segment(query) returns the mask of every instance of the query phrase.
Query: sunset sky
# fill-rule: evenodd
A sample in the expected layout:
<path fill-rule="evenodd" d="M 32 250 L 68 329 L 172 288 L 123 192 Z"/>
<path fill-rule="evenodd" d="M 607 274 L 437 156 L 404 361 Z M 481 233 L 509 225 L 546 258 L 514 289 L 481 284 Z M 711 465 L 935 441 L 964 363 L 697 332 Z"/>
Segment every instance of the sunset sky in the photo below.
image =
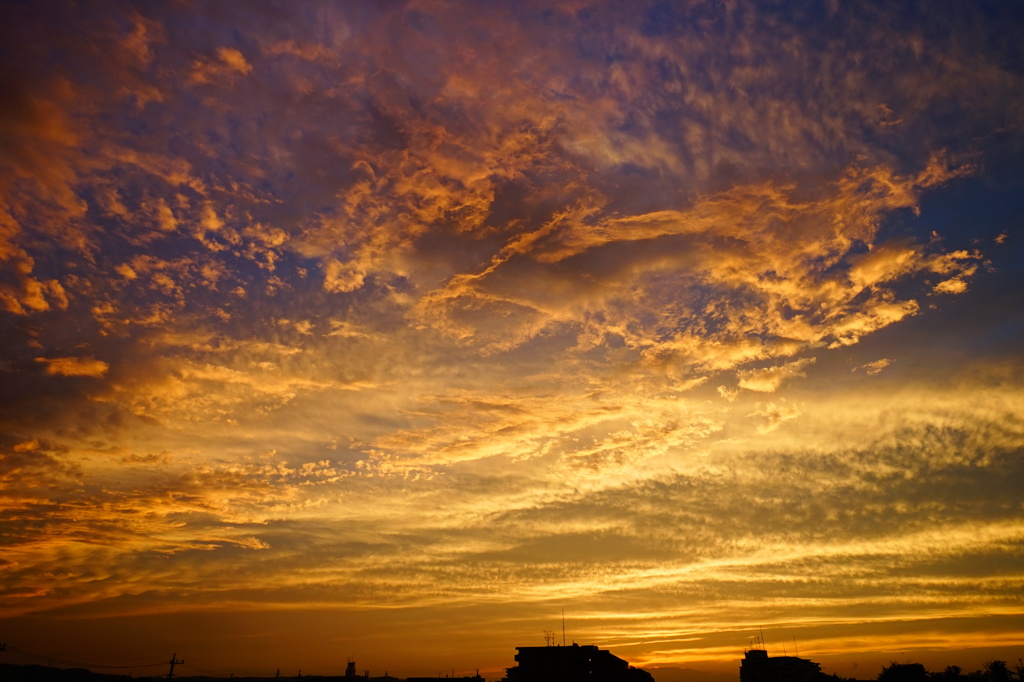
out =
<path fill-rule="evenodd" d="M 547 630 L 576 642 L 604 647 L 635 665 L 734 672 L 761 631 L 771 653 L 798 653 L 841 675 L 873 678 L 889 660 L 978 669 L 985 660 L 1024 657 L 1024 4 L 1009 1 L 617 2 L 611 0 L 258 2 L 3 2 L 0 9 L 0 611 L 1 662 L 133 665 L 185 658 L 176 674 L 341 674 L 349 658 L 373 675 L 504 674 L 519 646 L 543 646 Z"/>

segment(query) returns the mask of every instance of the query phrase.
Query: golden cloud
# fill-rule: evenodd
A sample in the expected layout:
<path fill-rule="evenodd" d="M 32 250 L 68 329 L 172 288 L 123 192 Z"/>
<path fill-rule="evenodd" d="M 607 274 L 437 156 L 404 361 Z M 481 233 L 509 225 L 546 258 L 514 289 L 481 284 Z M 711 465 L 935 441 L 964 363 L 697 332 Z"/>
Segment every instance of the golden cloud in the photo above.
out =
<path fill-rule="evenodd" d="M 110 367 L 108 363 L 91 357 L 59 357 L 53 358 L 37 357 L 35 361 L 46 365 L 45 371 L 48 375 L 71 376 L 81 376 L 97 378 L 103 378 Z"/>
<path fill-rule="evenodd" d="M 738 370 L 739 387 L 748 390 L 770 393 L 776 391 L 786 381 L 794 377 L 801 377 L 805 376 L 803 371 L 805 367 L 815 362 L 815 358 L 806 358 L 776 366 L 764 368 L 747 370 Z"/>
<path fill-rule="evenodd" d="M 217 49 L 215 58 L 205 57 L 199 58 L 194 61 L 188 77 L 189 82 L 194 85 L 202 85 L 214 83 L 242 75 L 249 75 L 252 71 L 252 66 L 238 49 L 222 46 Z"/>

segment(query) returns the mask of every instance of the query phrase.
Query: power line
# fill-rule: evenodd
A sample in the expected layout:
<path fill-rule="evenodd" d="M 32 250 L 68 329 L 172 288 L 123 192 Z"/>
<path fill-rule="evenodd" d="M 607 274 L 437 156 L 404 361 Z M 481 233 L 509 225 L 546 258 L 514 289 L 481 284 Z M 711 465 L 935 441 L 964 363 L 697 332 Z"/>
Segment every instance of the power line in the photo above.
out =
<path fill-rule="evenodd" d="M 167 677 L 168 680 L 171 680 L 174 676 L 174 669 L 176 665 L 185 663 L 185 660 L 176 660 L 176 653 L 177 652 L 173 653 L 169 663 L 170 668 Z"/>
<path fill-rule="evenodd" d="M 0 643 L 0 654 L 14 655 L 22 659 L 27 659 L 47 665 L 51 665 L 98 670 L 125 670 L 164 667 L 169 666 L 170 661 L 136 663 L 132 664 L 89 661 L 65 654 L 35 649 L 12 643 Z M 232 670 L 205 664 L 189 657 L 188 668 L 193 671 L 226 678 L 232 675 L 236 676 L 265 677 L 265 671 L 254 669 Z M 185 663 L 179 659 L 173 658 L 175 662 L 174 679 L 178 678 L 177 666 Z"/>
<path fill-rule="evenodd" d="M 197 663 L 194 658 L 190 658 L 189 668 L 198 672 L 211 673 L 224 676 L 229 676 L 233 671 L 221 669 L 203 665 L 202 663 Z"/>
<path fill-rule="evenodd" d="M 55 654 L 47 652 L 34 651 L 18 645 L 7 643 L 8 651 L 17 653 L 23 656 L 48 663 L 54 663 L 77 667 L 111 669 L 125 669 L 155 667 L 166 665 L 166 662 L 152 663 L 142 663 L 129 665 L 119 664 L 106 664 L 79 660 L 62 654 Z"/>
<path fill-rule="evenodd" d="M 188 665 L 190 670 L 197 672 L 215 675 L 227 678 L 232 675 L 236 676 L 259 677 L 267 677 L 265 671 L 261 671 L 254 668 L 250 669 L 228 669 L 211 666 L 201 662 L 197 662 L 194 657 L 190 657 Z"/>

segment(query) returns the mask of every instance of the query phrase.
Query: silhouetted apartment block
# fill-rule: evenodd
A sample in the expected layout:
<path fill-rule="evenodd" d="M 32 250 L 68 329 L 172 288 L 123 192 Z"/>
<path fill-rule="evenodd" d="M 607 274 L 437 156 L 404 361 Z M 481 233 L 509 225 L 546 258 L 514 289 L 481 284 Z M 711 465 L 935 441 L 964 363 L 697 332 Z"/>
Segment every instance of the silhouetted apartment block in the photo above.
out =
<path fill-rule="evenodd" d="M 819 664 L 801 658 L 788 656 L 776 657 L 769 657 L 767 651 L 762 649 L 753 649 L 747 651 L 740 667 L 740 682 L 810 682 L 819 680 L 823 677 Z"/>
<path fill-rule="evenodd" d="M 624 660 L 593 645 L 581 646 L 575 643 L 570 646 L 517 647 L 516 667 L 507 668 L 507 682 L 653 682 L 653 677 L 645 671 L 631 666 Z"/>

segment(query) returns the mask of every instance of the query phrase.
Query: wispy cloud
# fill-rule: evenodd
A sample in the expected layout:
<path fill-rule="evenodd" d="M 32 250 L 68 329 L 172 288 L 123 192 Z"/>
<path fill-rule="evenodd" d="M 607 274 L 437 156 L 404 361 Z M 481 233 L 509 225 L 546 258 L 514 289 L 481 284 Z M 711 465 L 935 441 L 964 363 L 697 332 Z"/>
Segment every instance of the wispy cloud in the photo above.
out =
<path fill-rule="evenodd" d="M 50 375 L 71 376 L 83 376 L 99 378 L 103 377 L 109 368 L 109 363 L 89 357 L 68 357 L 46 358 L 40 357 L 35 360 L 45 365 L 45 372 Z"/>

